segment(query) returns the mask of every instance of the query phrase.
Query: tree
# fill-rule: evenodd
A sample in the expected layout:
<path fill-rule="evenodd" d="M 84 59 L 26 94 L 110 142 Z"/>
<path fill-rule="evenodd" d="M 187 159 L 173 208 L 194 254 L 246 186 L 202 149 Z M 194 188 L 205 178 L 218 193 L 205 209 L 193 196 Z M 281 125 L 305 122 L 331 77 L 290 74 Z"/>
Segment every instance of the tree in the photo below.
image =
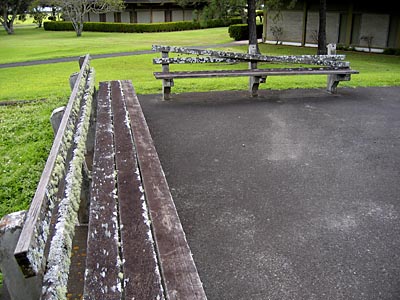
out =
<path fill-rule="evenodd" d="M 318 41 L 318 49 L 317 54 L 319 55 L 323 55 L 327 54 L 326 41 L 326 0 L 320 0 L 319 15 L 319 20 Z"/>
<path fill-rule="evenodd" d="M 32 0 L 1 0 L 0 3 L 0 22 L 3 26 L 8 34 L 13 34 L 14 32 L 14 22 L 18 14 L 25 14 Z"/>
<path fill-rule="evenodd" d="M 256 27 L 256 0 L 247 0 L 248 18 L 249 40 L 249 53 L 255 54 L 259 52 L 257 36 Z"/>
<path fill-rule="evenodd" d="M 43 20 L 48 16 L 46 12 L 44 11 L 44 7 L 46 6 L 43 1 L 38 0 L 34 0 L 31 4 L 29 10 L 30 15 L 34 18 L 34 23 L 37 23 L 39 28 L 43 27 L 42 26 Z"/>
<path fill-rule="evenodd" d="M 120 11 L 124 9 L 124 0 L 56 0 L 56 5 L 60 7 L 67 18 L 71 21 L 74 28 L 77 36 L 79 37 L 82 35 L 85 15 L 91 12 L 96 13 L 105 13 L 114 11 L 115 12 Z"/>
<path fill-rule="evenodd" d="M 207 6 L 203 9 L 201 17 L 205 20 L 218 19 L 225 20 L 232 16 L 240 15 L 244 20 L 246 16 L 245 10 L 246 6 L 246 0 L 210 0 Z M 180 1 L 188 1 L 186 0 L 177 0 Z"/>

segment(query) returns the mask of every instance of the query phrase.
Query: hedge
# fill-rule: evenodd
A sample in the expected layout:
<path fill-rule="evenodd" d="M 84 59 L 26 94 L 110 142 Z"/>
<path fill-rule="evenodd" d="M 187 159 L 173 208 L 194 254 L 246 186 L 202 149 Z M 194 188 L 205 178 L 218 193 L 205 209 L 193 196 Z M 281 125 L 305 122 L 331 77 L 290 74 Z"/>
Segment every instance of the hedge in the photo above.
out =
<path fill-rule="evenodd" d="M 224 27 L 233 24 L 237 24 L 241 22 L 240 18 L 234 18 L 227 20 L 211 20 L 199 23 L 200 22 L 188 21 L 156 23 L 125 23 L 103 22 L 85 22 L 84 24 L 83 31 L 104 32 L 140 33 L 147 32 L 166 32 L 175 31 L 192 30 L 205 28 Z M 44 22 L 44 29 L 51 31 L 73 31 L 74 29 L 71 22 L 60 21 L 54 22 Z"/>
<path fill-rule="evenodd" d="M 237 41 L 242 40 L 248 40 L 249 38 L 248 25 L 246 24 L 233 24 L 235 25 L 230 25 L 228 30 L 229 34 L 230 37 Z M 258 39 L 262 38 L 263 26 L 262 24 L 258 24 L 256 25 L 257 37 Z"/>
<path fill-rule="evenodd" d="M 394 55 L 399 56 L 400 54 L 400 48 L 388 48 L 384 49 L 383 53 L 389 55 Z"/>

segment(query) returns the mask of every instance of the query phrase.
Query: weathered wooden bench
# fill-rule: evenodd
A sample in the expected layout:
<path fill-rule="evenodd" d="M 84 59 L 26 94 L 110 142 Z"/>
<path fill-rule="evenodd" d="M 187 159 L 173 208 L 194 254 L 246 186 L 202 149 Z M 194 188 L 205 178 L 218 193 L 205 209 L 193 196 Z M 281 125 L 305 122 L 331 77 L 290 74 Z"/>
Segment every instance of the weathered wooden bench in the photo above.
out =
<path fill-rule="evenodd" d="M 72 76 L 73 91 L 65 109 L 57 112 L 54 116 L 62 115 L 53 144 L 34 198 L 26 215 L 21 213 L 3 218 L 2 238 L 0 239 L 2 259 L 1 266 L 6 284 L 12 299 L 198 299 L 207 299 L 205 294 L 171 195 L 155 148 L 135 91 L 130 81 L 101 82 L 97 91 L 94 84 L 94 70 L 90 66 L 90 59 L 87 55 L 81 62 L 81 72 Z M 14 234 L 13 243 L 3 238 Z M 9 248 L 3 247 L 6 242 Z"/>
<path fill-rule="evenodd" d="M 255 98 L 258 94 L 259 83 L 265 83 L 268 76 L 307 75 L 328 75 L 327 90 L 332 93 L 337 93 L 337 86 L 340 81 L 349 81 L 352 74 L 358 74 L 359 72 L 350 68 L 349 62 L 344 61 L 345 55 L 336 55 L 336 48 L 331 46 L 329 55 L 276 56 L 268 56 L 257 54 L 252 54 L 209 50 L 195 49 L 180 47 L 152 45 L 152 51 L 161 52 L 161 58 L 157 58 L 153 59 L 153 64 L 162 64 L 162 72 L 154 72 L 155 79 L 162 79 L 162 85 L 163 99 L 168 101 L 171 97 L 171 89 L 174 85 L 174 79 L 195 78 L 232 77 L 249 76 L 249 93 Z M 184 71 L 170 71 L 170 64 L 203 63 L 236 63 L 239 62 L 249 62 L 249 69 L 231 70 Z M 264 63 L 305 64 L 314 65 L 314 67 L 288 68 L 269 68 L 257 69 L 257 63 Z M 175 53 L 189 55 L 196 55 L 196 57 L 169 57 L 169 53 Z"/>

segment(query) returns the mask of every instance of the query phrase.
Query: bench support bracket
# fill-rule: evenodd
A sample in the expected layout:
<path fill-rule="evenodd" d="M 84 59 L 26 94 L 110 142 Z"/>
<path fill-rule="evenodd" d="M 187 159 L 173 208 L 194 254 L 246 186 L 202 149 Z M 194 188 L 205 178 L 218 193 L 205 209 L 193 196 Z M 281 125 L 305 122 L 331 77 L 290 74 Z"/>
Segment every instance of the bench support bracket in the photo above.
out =
<path fill-rule="evenodd" d="M 327 91 L 333 94 L 336 94 L 337 92 L 337 87 L 340 81 L 350 81 L 351 77 L 351 75 L 349 74 L 335 74 L 333 75 L 328 75 L 327 84 Z"/>
<path fill-rule="evenodd" d="M 37 276 L 29 278 L 25 278 L 14 256 L 14 251 L 18 241 L 25 219 L 26 211 L 19 211 L 7 215 L 2 218 L 0 222 L 0 265 L 3 275 L 3 281 L 11 299 L 20 300 L 32 300 L 40 298 L 41 290 L 41 279 Z"/>

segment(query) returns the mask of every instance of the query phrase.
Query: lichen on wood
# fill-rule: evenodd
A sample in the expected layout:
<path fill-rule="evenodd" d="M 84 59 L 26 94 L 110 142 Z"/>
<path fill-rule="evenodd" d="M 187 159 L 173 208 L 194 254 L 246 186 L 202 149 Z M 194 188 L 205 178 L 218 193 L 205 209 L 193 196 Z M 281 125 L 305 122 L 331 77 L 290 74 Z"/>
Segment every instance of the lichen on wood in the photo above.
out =
<path fill-rule="evenodd" d="M 64 131 L 59 133 L 62 134 L 61 143 L 58 146 L 56 158 L 46 188 L 44 202 L 39 213 L 40 221 L 35 223 L 33 240 L 26 254 L 29 262 L 29 270 L 25 270 L 25 274 L 32 274 L 32 275 L 40 273 L 46 262 L 44 258 L 44 249 L 48 238 L 51 218 L 53 208 L 57 205 L 60 200 L 57 196 L 59 192 L 59 184 L 62 178 L 65 176 L 67 164 L 66 162 L 69 150 L 73 144 L 73 138 L 76 125 L 79 115 L 82 100 L 82 96 L 85 90 L 86 81 L 90 71 L 90 67 L 87 63 L 82 71 L 82 75 L 78 84 L 75 98 L 71 99 L 68 105 L 70 113 L 68 114 Z"/>
<path fill-rule="evenodd" d="M 47 261 L 47 271 L 44 276 L 43 295 L 43 299 L 65 299 L 68 279 L 68 274 L 70 263 L 70 256 L 75 229 L 75 226 L 78 221 L 78 214 L 82 181 L 82 166 L 85 158 L 86 142 L 90 120 L 94 90 L 94 69 L 90 69 L 87 79 L 80 83 L 85 89 L 78 95 L 82 98 L 81 102 L 77 99 L 74 109 L 74 113 L 79 114 L 79 120 L 73 135 L 69 134 L 67 138 L 73 143 L 73 154 L 68 166 L 68 171 L 65 179 L 66 183 L 64 195 L 58 206 L 59 206 L 56 226 L 54 235 L 51 241 L 49 253 Z"/>
<path fill-rule="evenodd" d="M 194 55 L 205 55 L 218 58 L 232 59 L 238 61 L 268 62 L 271 63 L 284 63 L 307 64 L 319 65 L 337 67 L 349 67 L 349 62 L 344 61 L 346 55 L 301 55 L 269 56 L 258 54 L 254 54 L 235 52 L 220 51 L 214 50 L 209 50 L 170 46 L 165 46 L 153 45 L 151 50 L 161 52 L 169 52 Z M 185 61 L 185 58 L 163 58 L 155 60 L 158 63 L 167 64 L 169 60 L 172 63 L 178 63 L 178 61 Z M 186 63 L 198 63 L 202 60 L 195 59 L 191 60 L 186 58 Z"/>

